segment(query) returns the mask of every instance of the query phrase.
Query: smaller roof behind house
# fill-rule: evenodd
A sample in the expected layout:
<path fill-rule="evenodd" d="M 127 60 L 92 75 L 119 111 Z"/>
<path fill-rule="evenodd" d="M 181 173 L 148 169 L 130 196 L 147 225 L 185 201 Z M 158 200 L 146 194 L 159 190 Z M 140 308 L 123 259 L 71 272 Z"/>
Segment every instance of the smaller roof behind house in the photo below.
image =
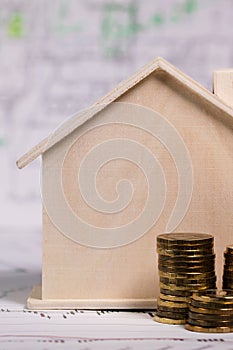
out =
<path fill-rule="evenodd" d="M 157 70 L 162 70 L 177 80 L 184 85 L 190 90 L 201 98 L 210 103 L 229 116 L 232 123 L 233 123 L 233 109 L 230 108 L 215 95 L 198 83 L 186 75 L 168 62 L 162 58 L 158 57 L 158 58 L 149 63 L 126 80 L 122 82 L 114 89 L 98 101 L 90 108 L 79 113 L 69 121 L 69 120 L 63 124 L 62 128 L 59 128 L 57 134 L 52 134 L 53 138 L 51 143 L 51 134 L 19 159 L 16 163 L 19 169 L 23 168 L 35 159 L 64 138 L 81 125 L 91 118 L 98 112 L 117 99 L 144 79 Z"/>

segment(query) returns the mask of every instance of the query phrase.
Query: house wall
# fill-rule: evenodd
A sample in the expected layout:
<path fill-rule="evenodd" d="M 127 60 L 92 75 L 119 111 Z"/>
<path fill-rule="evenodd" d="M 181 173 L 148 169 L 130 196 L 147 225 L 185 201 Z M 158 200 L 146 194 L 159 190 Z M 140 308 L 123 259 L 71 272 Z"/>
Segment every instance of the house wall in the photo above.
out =
<path fill-rule="evenodd" d="M 159 219 L 151 229 L 139 239 L 124 246 L 108 249 L 91 248 L 77 243 L 63 234 L 48 214 L 47 203 L 43 204 L 43 251 L 42 298 L 49 299 L 122 299 L 152 300 L 158 295 L 159 287 L 157 270 L 156 235 L 164 232 L 176 200 L 178 189 L 178 181 L 176 169 L 172 157 L 164 146 L 150 134 L 132 125 L 106 125 L 102 127 L 95 127 L 99 120 L 107 113 L 107 108 L 85 124 L 43 155 L 43 182 L 48 190 L 43 197 L 52 196 L 55 209 L 59 211 L 59 200 L 53 186 L 54 178 L 47 175 L 49 168 L 57 168 L 59 154 L 69 148 L 62 166 L 62 189 L 73 213 L 84 221 L 90 222 L 95 227 L 113 228 L 125 225 L 137 217 L 146 203 L 147 183 L 141 169 L 131 162 L 121 159 L 111 161 L 101 168 L 96 179 L 96 185 L 101 196 L 110 201 L 116 199 L 115 184 L 122 178 L 130 180 L 135 190 L 131 203 L 121 212 L 114 214 L 104 214 L 92 209 L 85 203 L 78 187 L 77 170 L 85 156 L 91 148 L 107 139 L 118 138 L 128 138 L 142 144 L 156 156 L 162 167 L 167 180 L 167 192 L 165 205 Z M 232 175 L 233 171 L 232 152 L 233 146 L 232 129 L 224 115 L 220 115 L 214 107 L 206 104 L 180 84 L 164 73 L 158 71 L 119 98 L 117 102 L 128 102 L 148 107 L 164 116 L 173 124 L 183 139 L 190 153 L 194 172 L 193 194 L 188 211 L 175 231 L 206 232 L 214 234 L 217 257 L 217 273 L 221 276 L 223 254 L 226 244 L 233 243 L 232 233 L 233 203 Z M 64 213 L 61 210 L 60 218 Z"/>

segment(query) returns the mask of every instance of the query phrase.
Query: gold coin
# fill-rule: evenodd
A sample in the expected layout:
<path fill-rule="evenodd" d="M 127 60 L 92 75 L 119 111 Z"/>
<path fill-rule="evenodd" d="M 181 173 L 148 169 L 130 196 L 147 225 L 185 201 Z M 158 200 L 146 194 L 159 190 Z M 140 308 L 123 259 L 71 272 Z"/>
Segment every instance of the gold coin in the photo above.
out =
<path fill-rule="evenodd" d="M 226 278 L 223 279 L 223 284 L 226 285 L 230 286 L 228 287 L 230 288 L 224 287 L 222 288 L 227 289 L 233 290 L 232 289 L 231 285 L 232 287 L 233 285 L 233 281 Z"/>
<path fill-rule="evenodd" d="M 217 327 L 222 326 L 233 327 L 233 321 L 226 321 L 228 320 L 221 321 L 218 319 L 216 319 L 213 321 L 198 319 L 196 319 L 188 318 L 187 322 L 190 324 L 198 326 L 207 327 Z"/>
<path fill-rule="evenodd" d="M 229 287 L 230 288 L 224 287 L 222 288 L 227 289 L 228 289 L 232 290 L 233 282 L 230 281 L 226 279 L 223 279 L 223 285 L 228 285 Z"/>
<path fill-rule="evenodd" d="M 201 264 L 190 261 L 191 262 L 185 263 L 181 262 L 176 264 L 171 263 L 158 260 L 158 267 L 162 269 L 170 270 L 181 271 L 183 270 L 185 272 L 189 271 L 192 272 L 192 271 L 197 272 L 203 272 L 201 271 L 207 272 L 204 270 L 211 271 L 215 269 L 215 262 L 209 263 L 210 264 L 205 264 L 205 262 L 202 262 Z"/>
<path fill-rule="evenodd" d="M 210 288 L 212 287 L 208 285 L 204 285 L 202 284 L 193 286 L 193 287 L 189 285 L 183 286 L 178 286 L 174 284 L 165 284 L 161 282 L 160 284 L 160 288 L 165 289 L 167 289 L 175 291 L 188 291 L 193 293 L 199 291 L 205 290 Z"/>
<path fill-rule="evenodd" d="M 215 270 L 214 265 L 207 265 L 197 266 L 193 265 L 187 266 L 179 266 L 181 267 L 175 266 L 171 266 L 173 265 L 167 266 L 165 264 L 165 266 L 159 263 L 158 266 L 159 271 L 161 271 L 171 273 L 179 273 L 183 274 L 190 273 L 197 273 L 195 272 L 203 273 L 213 271 Z"/>
<path fill-rule="evenodd" d="M 229 278 L 225 276 L 223 278 L 223 283 L 229 285 L 233 285 L 233 279 L 231 278 Z M 223 289 L 231 289 L 232 291 L 232 288 L 228 287 L 230 288 L 223 287 Z"/>
<path fill-rule="evenodd" d="M 186 308 L 173 307 L 165 306 L 158 306 L 158 307 L 157 311 L 170 312 L 174 313 L 173 314 L 177 313 L 178 314 L 182 314 L 183 312 L 184 316 L 183 318 L 185 318 L 188 313 L 188 307 Z"/>
<path fill-rule="evenodd" d="M 232 289 L 233 291 L 233 284 L 225 283 L 223 283 L 223 288 L 225 288 Z"/>
<path fill-rule="evenodd" d="M 216 282 L 210 282 L 212 283 L 193 284 L 187 284 L 186 286 L 186 290 L 188 290 L 192 292 L 193 293 L 203 290 L 209 289 L 216 288 Z M 175 288 L 175 286 L 177 290 L 185 290 L 182 288 L 186 285 L 177 285 L 171 284 L 172 288 Z"/>
<path fill-rule="evenodd" d="M 225 278 L 232 279 L 233 281 L 233 270 L 231 271 L 225 269 L 223 274 L 223 278 Z"/>
<path fill-rule="evenodd" d="M 226 265 L 225 263 L 224 267 L 224 271 L 228 271 L 232 273 L 233 275 L 233 265 Z"/>
<path fill-rule="evenodd" d="M 160 293 L 160 299 L 164 300 L 165 301 L 182 302 L 186 302 L 187 304 L 190 300 L 190 297 L 188 296 L 177 296 L 166 294 Z"/>
<path fill-rule="evenodd" d="M 231 254 L 231 257 L 227 256 L 225 256 L 225 260 L 224 261 L 225 265 L 227 265 L 232 266 L 233 264 L 233 254 Z"/>
<path fill-rule="evenodd" d="M 224 262 L 226 267 L 227 266 L 232 267 L 233 265 L 233 255 L 232 253 L 232 258 L 231 259 L 227 258 L 226 257 Z"/>
<path fill-rule="evenodd" d="M 230 263 L 231 262 L 233 258 L 233 254 L 226 251 L 225 250 L 224 255 L 224 256 L 227 261 L 228 259 Z"/>
<path fill-rule="evenodd" d="M 158 307 L 162 306 L 179 308 L 186 308 L 188 307 L 188 303 L 184 302 L 173 302 L 161 300 L 159 297 L 157 301 L 157 305 Z"/>
<path fill-rule="evenodd" d="M 231 289 L 232 291 L 233 281 L 229 280 L 225 278 L 224 280 L 223 278 L 223 283 L 224 287 L 222 288 L 227 289 Z M 228 288 L 226 287 L 229 286 Z"/>
<path fill-rule="evenodd" d="M 161 234 L 157 236 L 157 242 L 167 242 L 167 241 L 176 243 L 177 244 L 187 243 L 187 242 L 195 244 L 195 243 L 198 244 L 205 242 L 213 242 L 214 238 L 212 235 L 204 233 L 170 233 L 166 234 Z"/>
<path fill-rule="evenodd" d="M 230 262 L 225 262 L 224 266 L 224 270 L 228 270 L 232 271 L 233 267 L 233 264 L 229 263 Z"/>
<path fill-rule="evenodd" d="M 218 302 L 226 304 L 229 303 L 233 303 L 233 291 L 231 290 L 221 290 L 211 289 L 213 290 L 208 290 L 204 292 L 198 293 L 194 293 L 192 297 L 192 299 L 199 301 L 208 302 Z"/>
<path fill-rule="evenodd" d="M 230 284 L 223 283 L 223 288 L 224 288 L 232 289 L 233 291 L 233 285 L 228 285 Z"/>
<path fill-rule="evenodd" d="M 206 245 L 212 245 L 214 244 L 214 240 L 212 238 L 208 240 L 209 239 L 205 239 L 201 241 L 193 241 L 188 239 L 184 240 L 180 239 L 176 240 L 172 240 L 171 237 L 171 235 L 175 235 L 173 233 L 171 234 L 169 234 L 169 239 L 167 239 L 168 234 L 165 234 L 166 239 L 162 239 L 161 241 L 161 237 L 162 235 L 157 236 L 157 245 L 166 246 L 188 246 L 186 247 L 194 246 L 196 247 Z M 179 236 L 180 237 L 181 237 L 180 233 Z M 190 233 L 189 236 L 190 238 Z"/>
<path fill-rule="evenodd" d="M 197 252 L 195 249 L 194 253 L 195 255 L 192 256 L 192 254 L 186 254 L 185 251 L 183 251 L 179 250 L 179 251 L 181 254 L 180 256 L 176 254 L 178 252 L 171 250 L 163 250 L 165 251 L 165 255 L 161 254 L 158 255 L 159 259 L 158 260 L 162 262 L 167 261 L 169 261 L 174 264 L 177 263 L 190 263 L 190 262 L 194 263 L 196 262 L 200 264 L 204 263 L 208 263 L 210 264 L 214 262 L 215 260 L 215 254 L 212 254 L 212 252 L 209 252 L 204 255 L 202 252 L 198 254 L 195 253 Z M 172 255 L 172 253 L 175 252 L 175 255 L 173 255 L 169 256 L 170 251 Z"/>
<path fill-rule="evenodd" d="M 190 244 L 191 245 L 185 244 L 171 244 L 168 242 L 164 243 L 157 243 L 157 249 L 168 250 L 183 250 L 187 251 L 192 250 L 213 250 L 214 246 L 213 247 L 213 243 L 203 244 L 196 245 Z"/>
<path fill-rule="evenodd" d="M 193 276 L 193 274 L 188 272 L 180 274 L 182 273 L 171 272 L 167 272 L 159 270 L 159 277 L 168 279 L 170 283 L 174 283 L 171 281 L 177 281 L 177 283 L 181 283 L 182 285 L 182 282 L 186 283 L 202 283 L 203 281 L 207 281 L 216 279 L 216 276 L 214 272 L 211 272 L 211 275 L 207 276 L 209 275 L 205 276 L 205 275 L 207 272 L 200 273 L 200 275 Z M 173 274 L 175 275 L 170 275 Z"/>
<path fill-rule="evenodd" d="M 160 282 L 167 284 L 174 284 L 178 286 L 189 286 L 194 287 L 197 285 L 206 285 L 211 286 L 211 285 L 215 286 L 216 282 L 216 278 L 214 275 L 214 277 L 206 279 L 195 279 L 181 278 L 172 278 L 160 277 Z"/>
<path fill-rule="evenodd" d="M 190 302 L 192 306 L 199 308 L 210 309 L 208 310 L 216 309 L 221 308 L 219 309 L 228 308 L 233 308 L 233 303 L 227 303 L 229 304 L 224 303 L 214 302 L 208 302 L 198 301 L 194 300 L 191 296 L 191 298 Z"/>
<path fill-rule="evenodd" d="M 215 317 L 218 317 L 218 315 L 227 315 L 225 316 L 231 315 L 232 317 L 233 312 L 233 308 L 225 308 L 207 309 L 198 307 L 194 307 L 191 305 L 189 305 L 189 311 L 201 314 L 215 315 Z"/>
<path fill-rule="evenodd" d="M 185 267 L 183 268 L 194 266 L 201 266 L 199 267 L 208 266 L 215 266 L 215 256 L 213 255 L 207 255 L 205 258 L 204 256 L 198 257 L 191 257 L 191 258 L 186 256 L 178 257 L 173 256 L 173 257 L 168 256 L 158 255 L 158 263 L 164 266 L 171 267 L 171 268 L 176 267 Z"/>
<path fill-rule="evenodd" d="M 192 259 L 192 257 L 203 257 L 206 255 L 211 255 L 213 254 L 213 250 L 212 249 L 200 250 L 187 250 L 189 251 L 181 250 L 172 250 L 174 249 L 169 250 L 158 248 L 157 249 L 157 253 L 163 255 L 163 256 L 178 257 L 187 257 L 187 259 Z"/>
<path fill-rule="evenodd" d="M 227 263 L 225 263 L 224 268 L 224 270 L 228 270 L 232 271 L 233 269 L 233 264 Z"/>
<path fill-rule="evenodd" d="M 223 279 L 223 284 L 226 285 L 233 286 L 233 281 L 230 280 L 226 278 Z M 230 287 L 228 288 L 224 287 L 224 289 L 228 289 L 232 290 L 232 288 Z"/>
<path fill-rule="evenodd" d="M 233 283 L 231 283 L 228 281 L 223 280 L 223 288 L 226 289 L 226 288 L 229 289 L 233 290 Z"/>
<path fill-rule="evenodd" d="M 206 242 L 199 244 L 189 244 L 188 242 L 182 243 L 173 243 L 165 242 L 163 243 L 157 242 L 156 248 L 158 249 L 158 248 L 171 250 L 175 249 L 176 250 L 205 250 L 214 249 L 214 242 Z"/>
<path fill-rule="evenodd" d="M 187 319 L 180 320 L 182 319 L 173 319 L 162 317 L 160 317 L 156 315 L 153 319 L 154 319 L 154 321 L 165 324 L 176 325 L 178 325 L 185 324 L 186 320 Z"/>
<path fill-rule="evenodd" d="M 185 324 L 185 329 L 191 331 L 195 332 L 212 333 L 228 333 L 233 332 L 233 327 L 205 327 L 195 326 L 188 323 Z"/>
<path fill-rule="evenodd" d="M 156 313 L 157 316 L 162 317 L 168 318 L 171 319 L 179 319 L 184 320 L 182 319 L 188 318 L 188 311 L 181 313 L 166 311 L 164 311 L 158 310 Z"/>
<path fill-rule="evenodd" d="M 215 271 L 205 272 L 193 272 L 181 273 L 167 272 L 159 271 L 159 273 L 160 277 L 173 278 L 177 278 L 202 279 L 206 279 L 210 278 L 215 277 Z"/>
<path fill-rule="evenodd" d="M 168 295 L 176 297 L 188 297 L 189 297 L 189 299 L 192 294 L 193 293 L 188 290 L 173 290 L 165 288 L 160 288 L 160 292 L 164 294 L 164 295 Z"/>
<path fill-rule="evenodd" d="M 232 260 L 225 258 L 224 265 L 225 263 L 224 267 L 227 267 L 232 268 L 233 264 L 233 260 Z M 233 255 L 232 253 L 232 257 L 233 259 Z"/>
<path fill-rule="evenodd" d="M 230 282 L 231 284 L 233 281 L 233 276 L 231 274 L 227 275 L 226 272 L 223 276 L 223 279 Z"/>
<path fill-rule="evenodd" d="M 232 260 L 233 257 L 232 250 L 226 249 L 226 251 L 224 253 L 225 256 L 231 260 Z"/>
<path fill-rule="evenodd" d="M 233 256 L 233 245 L 230 245 L 226 247 L 226 253 L 228 254 L 232 254 Z"/>
<path fill-rule="evenodd" d="M 223 288 L 225 288 L 233 290 L 233 283 L 227 282 L 228 281 L 223 281 Z"/>
<path fill-rule="evenodd" d="M 226 281 L 225 282 L 224 280 L 222 285 L 225 290 L 226 288 L 229 289 L 233 290 L 233 284 Z"/>
<path fill-rule="evenodd" d="M 224 270 L 223 277 L 223 279 L 229 279 L 230 283 L 231 282 L 233 281 L 233 275 L 232 271 L 228 271 Z"/>
<path fill-rule="evenodd" d="M 229 321 L 233 322 L 233 316 L 232 312 L 227 314 L 228 315 L 222 314 L 219 313 L 216 317 L 216 314 L 206 314 L 198 312 L 193 312 L 189 310 L 189 318 L 198 320 L 213 321 L 217 322 L 220 321 Z"/>
<path fill-rule="evenodd" d="M 233 280 L 233 270 L 229 271 L 231 270 L 224 269 L 223 278 L 228 278 Z"/>
<path fill-rule="evenodd" d="M 232 269 L 233 267 L 233 261 L 231 262 L 225 261 L 224 268 L 228 269 Z"/>
<path fill-rule="evenodd" d="M 168 261 L 171 263 L 193 263 L 197 262 L 200 263 L 211 263 L 216 260 L 215 259 L 216 255 L 214 254 L 208 254 L 204 256 L 203 255 L 199 256 L 192 256 L 194 257 L 186 256 L 171 256 L 159 254 L 159 261 L 163 261 L 167 262 Z"/>
<path fill-rule="evenodd" d="M 160 275 L 160 282 L 164 283 L 165 284 L 174 284 L 178 286 L 191 285 L 199 285 L 197 284 L 204 285 L 204 284 L 207 285 L 215 284 L 216 280 L 216 278 L 215 276 L 208 278 L 198 279 L 185 277 L 181 278 L 177 278 L 173 277 L 174 278 L 161 277 Z"/>

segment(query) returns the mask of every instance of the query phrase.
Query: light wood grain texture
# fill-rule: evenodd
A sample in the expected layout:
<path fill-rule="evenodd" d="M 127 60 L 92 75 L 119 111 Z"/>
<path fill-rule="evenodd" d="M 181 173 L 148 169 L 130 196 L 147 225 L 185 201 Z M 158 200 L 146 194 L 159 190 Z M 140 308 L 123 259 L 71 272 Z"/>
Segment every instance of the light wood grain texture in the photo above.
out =
<path fill-rule="evenodd" d="M 82 309 L 86 310 L 101 309 L 109 310 L 116 309 L 114 310 L 134 309 L 139 310 L 137 309 L 155 310 L 156 300 L 154 299 L 149 300 L 141 299 L 134 300 L 132 299 L 115 299 L 117 300 L 112 299 L 108 300 L 100 299 L 59 299 L 41 299 L 41 285 L 36 285 L 33 289 L 27 301 L 27 308 L 34 310 L 59 309 L 63 309 L 67 310 L 72 309 Z"/>
<path fill-rule="evenodd" d="M 224 70 L 218 70 L 214 72 L 214 93 L 227 105 L 233 108 L 233 69 L 226 69 Z"/>
<path fill-rule="evenodd" d="M 77 170 L 85 157 L 95 145 L 113 138 L 127 138 L 145 146 L 159 161 L 166 177 L 167 185 L 167 193 L 165 205 L 157 222 L 139 239 L 129 244 L 111 249 L 99 249 L 87 247 L 67 237 L 51 218 L 43 202 L 43 253 L 42 286 L 41 294 L 34 293 L 28 302 L 28 307 L 35 308 L 78 308 L 153 308 L 153 304 L 159 292 L 159 283 L 155 237 L 164 232 L 176 200 L 178 189 L 178 178 L 174 161 L 164 145 L 149 133 L 131 125 L 119 124 L 111 124 L 97 127 L 98 121 L 105 120 L 111 111 L 110 101 L 134 104 L 149 108 L 167 119 L 175 128 L 182 138 L 189 152 L 192 163 L 194 177 L 192 198 L 187 212 L 182 221 L 176 229 L 177 232 L 206 232 L 215 235 L 215 248 L 217 255 L 216 268 L 220 283 L 225 246 L 233 242 L 233 189 L 232 182 L 233 168 L 232 155 L 233 143 L 232 130 L 233 110 L 216 97 L 191 79 L 185 76 L 165 61 L 159 59 L 136 74 L 99 102 L 105 104 L 94 117 L 93 112 L 82 115 L 82 123 L 75 117 L 56 133 L 53 147 L 44 144 L 39 148 L 42 154 L 43 183 L 48 185 L 43 193 L 44 199 L 48 196 L 54 197 L 54 207 L 59 209 L 59 196 L 52 186 L 56 179 L 50 176 L 56 168 L 61 154 L 66 154 L 62 167 L 62 189 L 73 213 L 95 227 L 110 228 L 126 225 L 127 220 L 134 220 L 143 209 L 145 204 L 146 182 L 140 168 L 125 160 L 114 159 L 99 170 L 96 185 L 101 196 L 111 201 L 115 198 L 115 183 L 122 178 L 130 179 L 136 191 L 130 205 L 119 213 L 99 213 L 86 204 L 80 192 L 76 176 Z M 20 160 L 21 167 L 33 159 L 33 153 Z M 67 218 L 64 212 L 60 212 L 61 218 L 65 223 Z M 142 151 L 141 158 L 143 163 L 144 155 Z"/>

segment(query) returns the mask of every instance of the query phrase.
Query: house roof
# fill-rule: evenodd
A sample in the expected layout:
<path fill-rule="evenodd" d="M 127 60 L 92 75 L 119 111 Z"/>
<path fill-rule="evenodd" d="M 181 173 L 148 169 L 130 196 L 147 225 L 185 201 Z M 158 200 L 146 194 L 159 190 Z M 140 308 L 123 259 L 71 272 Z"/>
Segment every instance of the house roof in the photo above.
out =
<path fill-rule="evenodd" d="M 233 124 L 233 109 L 229 107 L 215 95 L 191 78 L 162 58 L 158 57 L 158 58 L 149 63 L 126 80 L 122 82 L 115 88 L 89 108 L 75 115 L 71 120 L 64 123 L 62 127 L 52 134 L 47 137 L 21 157 L 16 163 L 19 169 L 23 168 L 35 159 L 64 138 L 81 125 L 91 118 L 98 112 L 114 101 L 145 78 L 157 70 L 162 70 L 177 80 L 201 98 L 213 105 L 223 112 L 225 112 L 230 118 L 230 120 Z"/>

